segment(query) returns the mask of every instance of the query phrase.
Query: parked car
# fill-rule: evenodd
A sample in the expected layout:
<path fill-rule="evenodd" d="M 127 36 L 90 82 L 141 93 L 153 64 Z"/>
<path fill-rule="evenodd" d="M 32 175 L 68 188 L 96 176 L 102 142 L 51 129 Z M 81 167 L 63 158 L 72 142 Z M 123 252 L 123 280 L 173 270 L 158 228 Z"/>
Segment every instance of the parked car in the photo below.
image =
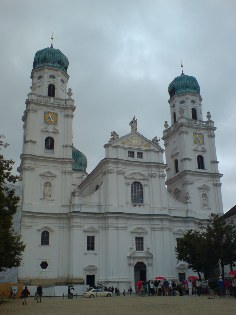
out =
<path fill-rule="evenodd" d="M 85 292 L 83 295 L 85 297 L 91 298 L 96 297 L 111 297 L 112 295 L 112 293 L 108 291 L 105 291 L 101 289 L 93 289 L 95 288 L 91 289 Z"/>

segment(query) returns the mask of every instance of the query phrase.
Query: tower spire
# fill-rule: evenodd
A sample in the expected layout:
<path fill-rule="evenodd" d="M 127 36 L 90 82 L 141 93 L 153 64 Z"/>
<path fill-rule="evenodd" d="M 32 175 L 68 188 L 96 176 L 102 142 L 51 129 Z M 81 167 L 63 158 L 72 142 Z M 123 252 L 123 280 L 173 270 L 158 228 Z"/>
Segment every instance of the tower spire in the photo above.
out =
<path fill-rule="evenodd" d="M 54 37 L 54 33 L 52 31 L 51 40 L 51 48 L 53 48 L 53 43 Z"/>
<path fill-rule="evenodd" d="M 180 74 L 184 74 L 183 71 L 183 64 L 181 59 L 181 63 L 182 73 Z"/>

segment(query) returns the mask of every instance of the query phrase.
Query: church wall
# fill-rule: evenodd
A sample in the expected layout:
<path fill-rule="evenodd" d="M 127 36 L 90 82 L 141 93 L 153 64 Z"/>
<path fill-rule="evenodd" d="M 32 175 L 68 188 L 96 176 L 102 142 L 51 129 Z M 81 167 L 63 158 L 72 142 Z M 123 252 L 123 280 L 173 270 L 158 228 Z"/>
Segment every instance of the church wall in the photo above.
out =
<path fill-rule="evenodd" d="M 26 283 L 38 282 L 42 279 L 54 279 L 54 282 L 64 282 L 68 277 L 69 250 L 68 225 L 65 220 L 58 220 L 57 218 L 43 217 L 37 218 L 30 216 L 24 216 L 21 224 L 22 228 L 21 231 L 23 240 L 27 240 L 23 261 L 19 269 L 18 274 L 19 281 L 28 282 Z M 41 245 L 41 233 L 45 230 L 49 232 L 49 245 Z M 47 262 L 48 266 L 44 269 L 39 265 L 43 262 Z"/>
<path fill-rule="evenodd" d="M 74 260 L 75 264 L 78 268 L 73 274 L 73 278 L 83 277 L 86 281 L 86 274 L 91 274 L 91 272 L 85 270 L 90 266 L 96 266 L 92 271 L 95 276 L 96 281 L 105 283 L 107 285 L 119 285 L 120 288 L 128 288 L 131 282 L 134 286 L 134 264 L 129 266 L 128 259 L 129 254 L 135 251 L 135 236 L 144 236 L 144 251 L 149 251 L 153 256 L 150 262 L 147 257 L 141 255 L 135 262 L 142 261 L 147 264 L 147 275 L 148 280 L 157 275 L 163 275 L 172 278 L 177 278 L 177 272 L 176 267 L 177 263 L 174 249 L 176 245 L 176 238 L 173 234 L 174 230 L 184 229 L 183 221 L 165 220 L 152 217 L 152 223 L 150 223 L 150 218 L 141 216 L 134 218 L 123 215 L 108 217 L 93 218 L 92 213 L 80 219 L 81 228 L 78 228 L 78 232 L 72 234 L 77 237 L 78 242 L 74 242 L 76 249 L 73 254 L 78 256 Z M 95 252 L 90 252 L 86 251 L 86 235 L 95 235 Z"/>

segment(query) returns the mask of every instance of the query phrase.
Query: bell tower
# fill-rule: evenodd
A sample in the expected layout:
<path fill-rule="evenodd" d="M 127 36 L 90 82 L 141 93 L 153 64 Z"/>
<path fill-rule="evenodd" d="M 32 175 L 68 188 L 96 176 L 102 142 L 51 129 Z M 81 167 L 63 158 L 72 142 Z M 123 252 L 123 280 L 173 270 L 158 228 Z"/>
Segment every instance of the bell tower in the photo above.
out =
<path fill-rule="evenodd" d="M 170 98 L 169 101 L 171 120 L 170 126 L 166 121 L 164 127 L 163 137 L 166 155 L 167 168 L 166 171 L 167 176 L 166 183 L 168 190 L 174 198 L 181 202 L 188 204 L 189 214 L 193 212 L 200 218 L 208 218 L 211 212 L 218 213 L 223 213 L 222 205 L 221 186 L 220 179 L 222 175 L 218 172 L 218 163 L 216 155 L 215 140 L 215 132 L 216 128 L 211 118 L 210 112 L 207 112 L 207 119 L 203 121 L 202 106 L 202 99 L 200 93 L 200 87 L 196 79 L 192 76 L 185 75 L 182 70 L 182 74 L 174 79 L 170 84 L 168 90 Z"/>
<path fill-rule="evenodd" d="M 68 264 L 69 248 L 67 231 L 69 226 L 68 213 L 70 212 L 73 177 L 72 140 L 72 124 L 75 108 L 71 90 L 67 88 L 69 77 L 67 70 L 69 63 L 67 58 L 62 52 L 52 46 L 38 51 L 35 55 L 31 75 L 32 83 L 30 92 L 26 101 L 26 108 L 22 119 L 24 131 L 20 171 L 20 175 L 23 185 L 21 229 L 22 238 L 26 246 L 21 267 L 18 272 L 19 281 L 26 282 L 29 278 L 32 284 L 36 278 L 42 280 L 46 278 L 54 283 L 68 277 Z"/>
<path fill-rule="evenodd" d="M 35 54 L 31 76 L 32 82 L 31 90 L 26 101 L 26 109 L 22 119 L 24 123 L 24 130 L 23 151 L 21 157 L 21 174 L 24 184 L 24 211 L 29 207 L 30 211 L 39 211 L 39 207 L 41 212 L 48 211 L 62 211 L 54 205 L 64 204 L 68 204 L 70 199 L 70 193 L 67 189 L 71 182 L 72 174 L 72 121 L 75 108 L 72 97 L 71 89 L 67 90 L 67 85 L 69 77 L 67 70 L 69 63 L 67 57 L 58 49 L 52 47 L 46 48 L 39 51 Z M 45 207 L 45 202 L 47 205 L 47 211 Z"/>

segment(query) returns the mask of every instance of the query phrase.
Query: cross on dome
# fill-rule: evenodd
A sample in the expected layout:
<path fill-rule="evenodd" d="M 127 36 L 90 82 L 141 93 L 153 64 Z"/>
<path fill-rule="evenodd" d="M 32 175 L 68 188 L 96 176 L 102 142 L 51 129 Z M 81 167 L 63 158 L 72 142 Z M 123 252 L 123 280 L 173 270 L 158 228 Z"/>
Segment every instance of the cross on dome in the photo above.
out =
<path fill-rule="evenodd" d="M 51 38 L 51 48 L 53 48 L 53 43 L 54 37 L 54 33 L 52 33 Z"/>

